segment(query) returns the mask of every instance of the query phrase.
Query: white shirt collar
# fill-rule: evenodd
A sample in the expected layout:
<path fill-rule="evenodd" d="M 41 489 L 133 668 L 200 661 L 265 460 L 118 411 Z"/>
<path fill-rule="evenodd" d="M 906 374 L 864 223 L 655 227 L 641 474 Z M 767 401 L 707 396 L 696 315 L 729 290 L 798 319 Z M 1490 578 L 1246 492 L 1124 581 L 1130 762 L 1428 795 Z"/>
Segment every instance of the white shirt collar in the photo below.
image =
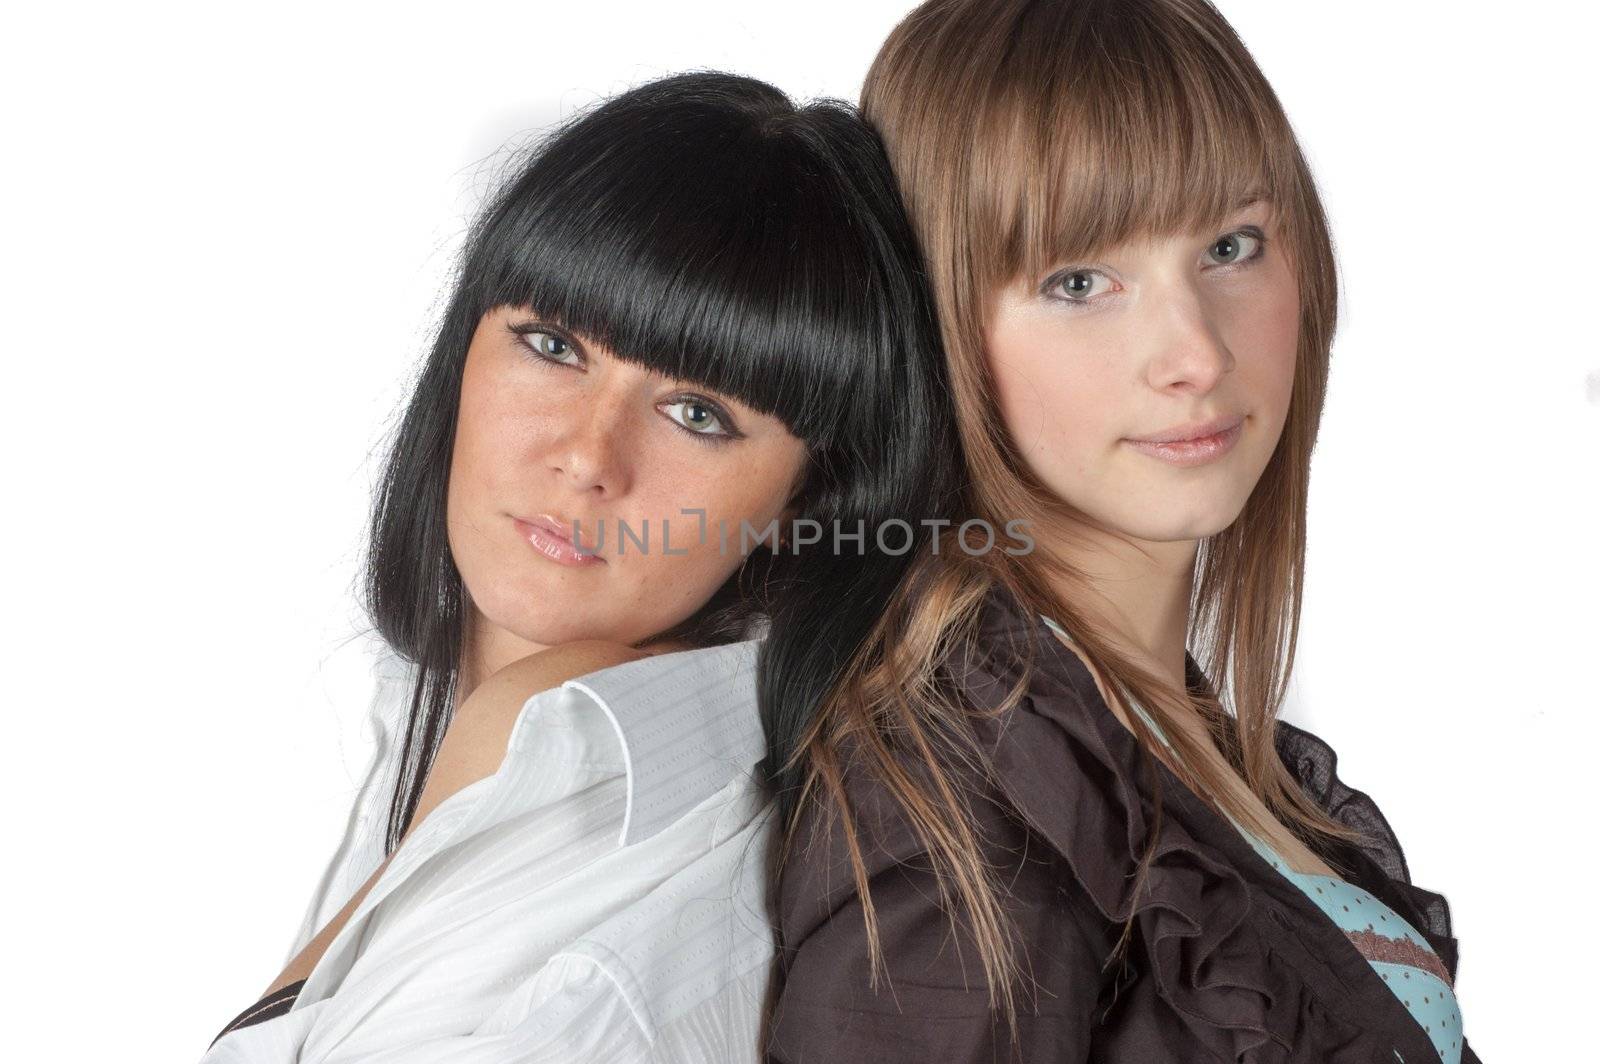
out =
<path fill-rule="evenodd" d="M 562 687 L 583 691 L 597 702 L 614 729 L 627 770 L 627 805 L 618 844 L 626 846 L 648 839 L 740 776 L 750 773 L 766 754 L 765 737 L 758 710 L 755 667 L 761 639 L 648 657 L 569 680 Z"/>
<path fill-rule="evenodd" d="M 625 846 L 648 839 L 740 775 L 747 774 L 766 756 L 765 736 L 758 711 L 755 666 L 762 637 L 722 645 L 648 657 L 577 677 L 560 686 L 592 699 L 604 714 L 627 771 L 627 805 L 618 844 Z M 375 725 L 385 733 L 399 730 L 417 666 L 388 651 L 377 662 L 378 681 L 388 689 L 388 716 Z M 536 715 L 539 707 L 524 705 L 523 716 Z"/>

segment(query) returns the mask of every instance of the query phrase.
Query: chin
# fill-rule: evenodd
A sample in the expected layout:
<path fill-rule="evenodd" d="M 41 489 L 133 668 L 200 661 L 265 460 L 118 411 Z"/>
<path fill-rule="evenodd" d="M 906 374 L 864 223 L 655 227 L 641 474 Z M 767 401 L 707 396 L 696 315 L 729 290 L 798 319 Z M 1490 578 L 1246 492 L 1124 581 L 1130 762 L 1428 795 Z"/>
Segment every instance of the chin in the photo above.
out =
<path fill-rule="evenodd" d="M 584 638 L 611 638 L 606 632 L 618 624 L 616 619 L 592 609 L 592 597 L 554 588 L 536 586 L 534 581 L 489 580 L 468 585 L 469 598 L 485 621 L 509 634 L 532 643 L 549 646 Z"/>
<path fill-rule="evenodd" d="M 552 610 L 542 610 L 539 618 L 517 617 L 500 618 L 486 613 L 485 618 L 493 625 L 529 643 L 551 647 L 581 640 L 600 640 L 619 643 L 631 642 L 634 637 L 631 631 L 619 631 L 620 622 L 607 618 L 586 618 L 581 612 L 558 614 Z"/>
<path fill-rule="evenodd" d="M 1167 507 L 1153 506 L 1136 515 L 1128 514 L 1128 519 L 1117 526 L 1127 535 L 1148 542 L 1179 542 L 1200 540 L 1220 533 L 1232 525 L 1242 511 L 1242 506 L 1200 505 L 1184 508 L 1171 507 L 1170 502 Z"/>

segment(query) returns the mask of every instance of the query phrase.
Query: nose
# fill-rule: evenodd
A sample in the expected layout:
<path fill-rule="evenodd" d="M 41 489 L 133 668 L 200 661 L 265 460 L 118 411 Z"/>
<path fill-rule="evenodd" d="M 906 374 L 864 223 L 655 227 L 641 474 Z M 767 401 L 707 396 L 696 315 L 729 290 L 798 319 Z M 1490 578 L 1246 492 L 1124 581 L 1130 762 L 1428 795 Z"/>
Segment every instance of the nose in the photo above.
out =
<path fill-rule="evenodd" d="M 558 430 L 546 452 L 547 466 L 571 491 L 610 498 L 624 494 L 629 490 L 631 477 L 630 442 L 634 429 L 621 404 L 599 401 L 565 412 L 558 420 Z"/>
<path fill-rule="evenodd" d="M 1222 333 L 1219 316 L 1192 286 L 1177 283 L 1155 300 L 1156 312 L 1152 340 L 1152 353 L 1147 363 L 1150 385 L 1160 391 L 1178 390 L 1201 394 L 1209 392 L 1235 366 L 1235 358 Z"/>

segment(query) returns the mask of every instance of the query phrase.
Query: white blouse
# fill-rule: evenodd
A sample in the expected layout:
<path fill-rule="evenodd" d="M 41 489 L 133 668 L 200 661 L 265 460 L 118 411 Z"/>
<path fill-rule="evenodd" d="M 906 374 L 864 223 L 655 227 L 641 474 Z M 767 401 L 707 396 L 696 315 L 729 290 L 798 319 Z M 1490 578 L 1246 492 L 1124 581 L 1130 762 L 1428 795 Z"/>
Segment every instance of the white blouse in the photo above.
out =
<path fill-rule="evenodd" d="M 763 892 L 771 809 L 752 769 L 766 751 L 756 707 L 754 666 L 759 639 L 654 657 L 595 672 L 530 697 L 519 712 L 500 769 L 443 800 L 414 830 L 315 966 L 288 1013 L 223 1034 L 201 1063 L 462 1064 L 470 1062 L 753 1062 L 774 946 Z M 377 718 L 381 738 L 340 847 L 308 910 L 291 957 L 344 903 L 380 862 L 397 714 Z M 409 670 L 390 671 L 378 711 L 392 710 L 409 690 Z"/>

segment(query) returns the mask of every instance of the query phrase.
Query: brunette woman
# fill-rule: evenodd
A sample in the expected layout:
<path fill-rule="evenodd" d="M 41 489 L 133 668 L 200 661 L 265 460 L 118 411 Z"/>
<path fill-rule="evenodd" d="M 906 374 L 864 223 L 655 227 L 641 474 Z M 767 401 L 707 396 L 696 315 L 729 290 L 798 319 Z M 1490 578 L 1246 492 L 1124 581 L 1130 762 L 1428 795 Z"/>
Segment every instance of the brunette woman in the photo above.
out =
<path fill-rule="evenodd" d="M 437 339 L 396 436 L 373 512 L 366 606 L 391 655 L 386 688 L 398 713 L 285 971 L 214 1041 L 206 1062 L 754 1062 L 773 946 L 764 900 L 768 797 L 755 770 L 766 750 L 757 709 L 756 639 L 761 624 L 783 628 L 787 597 L 853 602 L 808 653 L 859 643 L 911 555 L 868 548 L 823 556 L 783 549 L 795 523 L 850 527 L 918 516 L 953 496 L 954 423 L 942 413 L 943 365 L 914 243 L 879 141 L 847 105 L 825 101 L 801 107 L 755 79 L 712 73 L 664 78 L 625 93 L 567 122 L 520 163 L 474 225 Z"/>

